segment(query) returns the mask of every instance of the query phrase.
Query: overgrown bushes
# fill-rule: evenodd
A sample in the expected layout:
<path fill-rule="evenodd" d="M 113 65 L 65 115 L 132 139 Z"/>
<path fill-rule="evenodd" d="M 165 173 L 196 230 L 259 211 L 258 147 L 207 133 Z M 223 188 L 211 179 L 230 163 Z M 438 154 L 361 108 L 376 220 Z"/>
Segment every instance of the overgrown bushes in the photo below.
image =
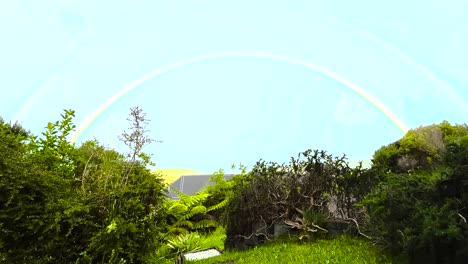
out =
<path fill-rule="evenodd" d="M 73 111 L 65 111 L 61 121 L 48 124 L 46 130 L 40 138 L 27 133 L 15 126 L 1 122 L 0 128 L 0 254 L 3 262 L 12 263 L 143 263 L 156 251 L 159 240 L 159 232 L 164 230 L 164 213 L 162 206 L 164 196 L 162 179 L 147 169 L 148 160 L 134 158 L 142 155 L 138 152 L 133 152 L 128 158 L 112 150 L 105 149 L 96 141 L 84 143 L 79 149 L 65 140 L 74 127 L 72 123 Z M 139 144 L 137 137 L 134 143 Z"/>
<path fill-rule="evenodd" d="M 305 215 L 318 215 L 325 212 L 331 217 L 348 220 L 358 228 L 357 232 L 398 254 L 403 254 L 416 263 L 423 261 L 429 263 L 465 263 L 468 259 L 468 166 L 468 125 L 450 125 L 447 121 L 441 124 L 424 127 L 409 131 L 402 139 L 376 151 L 371 168 L 365 169 L 361 166 L 350 168 L 345 158 L 332 157 L 323 151 L 308 151 L 301 153 L 297 159 L 292 158 L 290 163 L 282 165 L 272 162 L 259 161 L 248 175 L 248 180 L 234 189 L 234 195 L 227 209 L 227 240 L 244 239 L 264 235 L 273 224 L 285 222 L 298 229 L 307 230 Z M 309 223 L 309 230 L 317 230 L 321 228 L 316 219 Z M 428 259 L 420 259 L 423 255 Z"/>
<path fill-rule="evenodd" d="M 0 262 L 11 263 L 148 263 L 172 257 L 181 252 L 224 240 L 224 224 L 228 241 L 238 238 L 246 239 L 259 236 L 269 239 L 274 224 L 286 224 L 301 231 L 301 238 L 312 239 L 326 229 L 327 220 L 338 218 L 353 225 L 359 233 L 398 254 L 402 253 L 415 263 L 468 263 L 468 126 L 444 123 L 412 130 L 400 140 L 375 151 L 372 168 L 350 167 L 345 156 L 335 158 L 324 151 L 310 150 L 301 153 L 287 164 L 259 161 L 249 172 L 241 165 L 241 173 L 229 181 L 224 180 L 223 170 L 214 174 L 212 180 L 216 184 L 193 196 L 180 194 L 180 201 L 167 201 L 161 176 L 152 174 L 146 167 L 151 164 L 150 157 L 140 150 L 151 141 L 145 134 L 145 125 L 148 120 L 139 108 L 132 108 L 130 121 L 132 125 L 130 133 L 124 132 L 122 139 L 129 148 L 127 155 L 104 147 L 96 140 L 88 141 L 77 147 L 65 140 L 74 128 L 72 121 L 75 112 L 66 110 L 60 121 L 49 123 L 40 137 L 34 136 L 17 124 L 8 124 L 0 119 Z"/>
<path fill-rule="evenodd" d="M 398 142 L 383 148 L 375 153 L 373 169 L 380 179 L 378 187 L 367 196 L 362 202 L 370 216 L 368 226 L 377 240 L 390 248 L 394 252 L 403 252 L 415 262 L 434 263 L 464 263 L 468 260 L 467 217 L 468 170 L 466 170 L 468 163 L 467 155 L 468 151 L 468 127 L 464 125 L 453 126 L 445 122 L 439 125 L 424 127 L 411 131 Z M 402 158 L 411 161 L 412 165 L 405 172 L 401 163 Z"/>
<path fill-rule="evenodd" d="M 364 169 L 360 166 L 354 169 L 350 168 L 345 157 L 334 157 L 323 151 L 309 150 L 299 154 L 298 159 L 292 158 L 289 164 L 282 165 L 272 162 L 267 163 L 263 161 L 257 162 L 250 173 L 249 180 L 235 189 L 235 194 L 227 209 L 227 228 L 228 240 L 234 240 L 238 237 L 266 236 L 274 224 L 282 224 L 285 220 L 292 226 L 303 226 L 306 221 L 303 217 L 305 212 L 309 215 L 325 215 L 325 217 L 349 219 L 359 219 L 359 209 L 354 207 L 354 203 L 364 196 L 372 187 L 375 183 L 370 174 L 366 174 Z M 315 228 L 324 229 L 314 222 Z M 296 224 L 291 223 L 296 220 Z"/>

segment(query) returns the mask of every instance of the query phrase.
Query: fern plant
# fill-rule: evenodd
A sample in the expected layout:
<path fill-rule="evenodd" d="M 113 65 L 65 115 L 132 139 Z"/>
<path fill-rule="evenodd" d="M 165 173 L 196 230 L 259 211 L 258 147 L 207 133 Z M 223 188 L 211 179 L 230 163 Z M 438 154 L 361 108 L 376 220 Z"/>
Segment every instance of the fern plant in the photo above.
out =
<path fill-rule="evenodd" d="M 170 189 L 179 196 L 181 200 L 175 201 L 167 201 L 166 205 L 170 226 L 165 236 L 170 236 L 182 234 L 187 234 L 193 231 L 199 231 L 203 232 L 210 228 L 214 228 L 218 226 L 218 221 L 213 216 L 208 213 L 223 208 L 227 205 L 227 200 L 224 200 L 219 203 L 207 208 L 204 204 L 210 195 L 203 191 L 191 196 L 185 194 L 175 188 Z"/>

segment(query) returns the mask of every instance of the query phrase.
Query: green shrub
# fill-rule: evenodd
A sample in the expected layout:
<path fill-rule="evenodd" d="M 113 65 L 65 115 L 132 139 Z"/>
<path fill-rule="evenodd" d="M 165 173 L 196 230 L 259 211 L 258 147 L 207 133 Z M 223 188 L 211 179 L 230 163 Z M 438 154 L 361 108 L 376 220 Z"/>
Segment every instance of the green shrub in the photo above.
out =
<path fill-rule="evenodd" d="M 464 144 L 468 131 L 465 126 L 452 126 L 445 122 L 438 126 L 421 127 L 400 140 L 401 147 L 399 155 L 427 153 L 429 158 L 437 159 L 437 166 L 425 166 L 399 173 L 393 173 L 399 169 L 393 167 L 390 172 L 379 169 L 383 163 L 374 163 L 372 171 L 379 173 L 381 181 L 376 189 L 369 194 L 362 202 L 370 216 L 368 226 L 376 240 L 387 246 L 395 253 L 403 253 L 416 263 L 421 262 L 454 263 L 462 258 L 461 252 L 463 248 L 467 248 L 468 240 L 464 237 L 467 231 L 466 219 L 468 215 L 465 206 L 468 202 L 466 193 L 468 193 L 467 162 L 468 144 Z M 374 155 L 385 162 L 385 147 Z M 424 256 L 429 259 L 419 259 Z M 402 156 L 396 156 L 398 160 Z M 440 142 L 441 137 L 444 141 Z"/>
<path fill-rule="evenodd" d="M 295 221 L 302 218 L 302 212 L 318 212 L 344 218 L 351 217 L 361 219 L 360 212 L 354 205 L 362 197 L 376 184 L 372 174 L 368 174 L 361 166 L 353 169 L 349 167 L 346 157 L 334 157 L 323 151 L 309 150 L 299 154 L 297 159 L 292 157 L 289 164 L 278 164 L 274 162 L 258 161 L 249 174 L 248 180 L 234 188 L 234 195 L 227 209 L 226 223 L 228 239 L 234 239 L 240 235 L 249 237 L 253 234 L 269 232 L 267 230 L 259 230 L 257 225 L 262 224 L 263 229 L 267 229 L 276 223 L 287 221 L 299 222 Z M 331 206 L 336 206 L 336 210 L 330 210 Z"/>
<path fill-rule="evenodd" d="M 67 137 L 74 127 L 71 120 L 75 112 L 66 110 L 62 120 L 48 124 L 41 138 L 31 135 L 16 125 L 8 125 L 1 121 L 0 128 L 0 258 L 7 263 L 142 263 L 154 252 L 159 242 L 158 234 L 164 229 L 164 212 L 161 208 L 164 196 L 162 179 L 152 174 L 146 167 L 149 161 L 141 152 L 129 159 L 113 150 L 107 150 L 99 145 L 97 141 L 89 142 L 78 148 L 68 142 Z M 143 157 L 139 161 L 134 157 Z"/>
<path fill-rule="evenodd" d="M 89 235 L 95 228 L 89 216 L 89 208 L 73 190 L 73 166 L 72 161 L 75 154 L 74 148 L 67 143 L 66 138 L 72 129 L 71 119 L 74 111 L 66 111 L 62 121 L 48 124 L 46 131 L 40 139 L 6 124 L 0 124 L 0 194 L 0 220 L 1 226 L 0 249 L 5 261 L 11 263 L 34 263 L 69 262 L 76 259 Z"/>

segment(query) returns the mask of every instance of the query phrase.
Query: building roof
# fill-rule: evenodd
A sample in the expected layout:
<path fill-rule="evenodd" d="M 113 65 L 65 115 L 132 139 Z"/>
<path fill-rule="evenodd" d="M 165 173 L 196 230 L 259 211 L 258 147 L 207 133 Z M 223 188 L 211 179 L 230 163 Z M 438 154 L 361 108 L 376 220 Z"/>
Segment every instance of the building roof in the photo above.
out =
<path fill-rule="evenodd" d="M 168 189 L 169 194 L 167 195 L 171 199 L 179 199 L 178 195 L 171 190 L 171 188 L 175 188 L 180 191 L 188 195 L 193 195 L 200 191 L 203 188 L 209 185 L 214 185 L 214 183 L 210 181 L 212 175 L 183 175 L 172 183 Z M 235 174 L 225 174 L 224 177 L 225 180 L 230 180 Z"/>

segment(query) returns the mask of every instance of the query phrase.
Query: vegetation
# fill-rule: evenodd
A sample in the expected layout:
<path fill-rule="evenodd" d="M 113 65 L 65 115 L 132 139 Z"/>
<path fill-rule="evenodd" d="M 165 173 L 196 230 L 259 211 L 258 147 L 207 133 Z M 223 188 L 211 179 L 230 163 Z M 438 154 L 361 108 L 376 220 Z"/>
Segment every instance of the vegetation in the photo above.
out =
<path fill-rule="evenodd" d="M 411 130 L 403 138 L 376 151 L 369 169 L 359 164 L 351 168 L 345 156 L 335 157 L 325 151 L 308 150 L 291 159 L 288 164 L 260 161 L 250 170 L 240 164 L 240 173 L 226 182 L 223 170 L 213 173 L 212 184 L 191 197 L 175 190 L 180 200 L 167 200 L 167 184 L 160 173 L 151 172 L 148 168 L 152 163 L 151 156 L 142 152 L 144 146 L 156 141 L 148 137 L 146 114 L 139 108 L 130 108 L 130 128 L 119 137 L 128 147 L 128 153 L 121 153 L 101 145 L 96 139 L 76 146 L 66 140 L 73 128 L 73 110 L 66 110 L 59 121 L 47 124 L 41 136 L 33 135 L 18 124 L 7 123 L 0 118 L 0 263 L 172 263 L 181 253 L 215 246 L 228 251 L 223 256 L 195 263 L 214 263 L 231 260 L 241 263 L 406 263 L 467 263 L 468 256 L 468 126 L 443 123 Z M 289 231 L 291 240 L 279 240 L 275 230 L 278 225 Z M 344 225 L 340 232 L 349 235 L 336 237 L 336 224 Z M 235 249 L 249 249 L 241 253 Z"/>
<path fill-rule="evenodd" d="M 0 246 L 2 261 L 9 263 L 87 263 L 144 262 L 157 248 L 159 241 L 157 233 L 163 229 L 164 212 L 162 208 L 164 197 L 162 180 L 146 169 L 148 162 L 147 156 L 135 149 L 127 156 L 105 148 L 96 141 L 90 141 L 77 148 L 65 140 L 74 127 L 72 123 L 73 111 L 65 111 L 60 122 L 49 123 L 41 138 L 31 135 L 18 126 L 2 122 L 0 128 L 0 221 L 1 225 Z M 139 144 L 140 138 L 134 137 L 126 140 Z"/>
<path fill-rule="evenodd" d="M 390 263 L 397 264 L 406 262 L 397 258 L 391 256 L 374 247 L 364 240 L 351 237 L 344 236 L 333 240 L 320 240 L 313 243 L 296 243 L 288 241 L 282 241 L 269 244 L 246 251 L 242 252 L 227 252 L 220 256 L 204 260 L 187 262 L 195 264 L 212 264 L 233 261 L 238 264 L 265 263 L 279 264 L 296 263 L 352 263 L 358 263 L 381 264 Z"/>
<path fill-rule="evenodd" d="M 237 240 L 249 237 L 268 239 L 271 233 L 270 229 L 276 224 L 286 223 L 294 228 L 303 230 L 302 238 L 313 238 L 313 233 L 327 232 L 324 225 L 327 220 L 339 218 L 345 220 L 352 220 L 358 229 L 362 211 L 354 207 L 354 203 L 364 196 L 367 191 L 371 189 L 375 182 L 362 166 L 350 168 L 345 157 L 334 157 L 323 151 L 309 150 L 299 154 L 298 159 L 292 158 L 290 163 L 281 165 L 273 162 L 268 163 L 263 161 L 257 163 L 242 184 L 236 186 L 235 193 L 226 211 L 226 221 L 228 241 L 236 244 Z"/>
<path fill-rule="evenodd" d="M 468 258 L 467 217 L 468 172 L 467 168 L 468 162 L 468 125 L 451 126 L 447 121 L 442 124 L 424 127 L 409 131 L 407 135 L 397 142 L 381 149 L 375 153 L 373 171 L 380 179 L 378 186 L 360 203 L 365 206 L 370 216 L 368 226 L 378 241 L 389 248 L 394 252 L 404 252 L 413 262 L 436 263 L 456 263 Z"/>

